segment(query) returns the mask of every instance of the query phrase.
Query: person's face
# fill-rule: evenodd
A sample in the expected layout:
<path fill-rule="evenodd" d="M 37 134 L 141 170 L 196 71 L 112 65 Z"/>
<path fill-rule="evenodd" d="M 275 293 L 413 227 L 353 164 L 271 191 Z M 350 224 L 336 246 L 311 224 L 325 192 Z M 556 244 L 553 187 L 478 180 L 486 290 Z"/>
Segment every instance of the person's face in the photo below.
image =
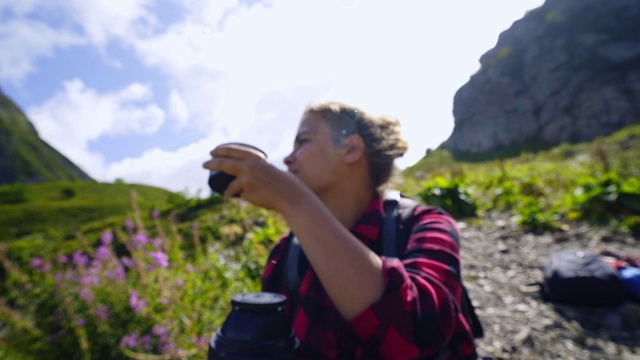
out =
<path fill-rule="evenodd" d="M 340 167 L 342 163 L 341 148 L 333 143 L 332 129 L 328 123 L 318 114 L 311 113 L 305 115 L 301 120 L 295 140 L 293 150 L 284 160 L 284 162 L 290 172 L 297 177 L 315 193 L 319 195 L 338 181 L 340 177 Z"/>

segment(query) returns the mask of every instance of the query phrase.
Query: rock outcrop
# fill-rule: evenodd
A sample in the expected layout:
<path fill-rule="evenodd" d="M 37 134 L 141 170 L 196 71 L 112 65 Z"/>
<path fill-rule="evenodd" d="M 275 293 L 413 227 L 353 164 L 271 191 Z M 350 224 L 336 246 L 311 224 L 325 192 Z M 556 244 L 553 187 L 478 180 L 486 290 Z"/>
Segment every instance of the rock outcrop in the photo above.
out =
<path fill-rule="evenodd" d="M 501 34 L 496 46 L 480 57 L 481 69 L 455 94 L 454 107 L 455 129 L 443 146 L 454 154 L 460 156 L 493 153 L 517 153 L 524 150 L 538 150 L 562 143 L 587 141 L 613 132 L 640 119 L 640 1 L 634 0 L 603 1 L 599 0 L 548 0 L 540 7 L 532 10 Z"/>

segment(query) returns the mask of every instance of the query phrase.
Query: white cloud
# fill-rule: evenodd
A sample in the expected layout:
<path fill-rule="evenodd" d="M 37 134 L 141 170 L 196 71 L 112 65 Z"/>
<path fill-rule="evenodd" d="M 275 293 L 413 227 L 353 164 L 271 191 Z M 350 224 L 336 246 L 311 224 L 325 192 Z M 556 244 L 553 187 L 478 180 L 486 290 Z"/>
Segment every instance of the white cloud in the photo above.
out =
<path fill-rule="evenodd" d="M 179 129 L 183 128 L 187 125 L 189 117 L 189 112 L 187 106 L 178 91 L 172 90 L 168 100 L 168 107 L 170 115 L 175 119 L 176 123 L 176 128 Z"/>
<path fill-rule="evenodd" d="M 152 13 L 154 2 L 150 0 L 95 0 L 91 1 L 79 0 L 57 0 L 54 5 L 61 9 L 68 16 L 70 21 L 80 26 L 84 35 L 88 37 L 92 43 L 103 47 L 112 38 L 126 39 L 133 36 L 142 36 L 149 32 L 158 23 Z M 52 0 L 48 0 L 50 7 Z"/>
<path fill-rule="evenodd" d="M 104 173 L 104 161 L 102 155 L 90 152 L 88 146 L 90 142 L 104 136 L 111 136 L 129 134 L 151 134 L 157 131 L 164 122 L 164 111 L 151 102 L 152 94 L 149 85 L 135 83 L 117 92 L 100 93 L 88 87 L 78 78 L 64 83 L 62 89 L 41 105 L 27 109 L 27 113 L 42 138 L 94 177 L 101 178 Z"/>
<path fill-rule="evenodd" d="M 0 80 L 4 80 L 19 83 L 28 75 L 37 71 L 36 62 L 39 58 L 52 56 L 56 49 L 83 44 L 84 40 L 80 37 L 64 29 L 55 29 L 48 25 L 41 22 L 26 19 L 21 21 L 15 20 L 5 20 L 0 17 L 1 24 L 0 29 L 0 73 Z"/>
<path fill-rule="evenodd" d="M 76 0 L 39 0 L 9 1 L 0 1 L 0 50 L 0 79 L 20 83 L 24 78 L 37 70 L 35 65 L 40 58 L 53 56 L 56 51 L 70 47 L 91 43 L 104 53 L 108 42 L 117 39 L 124 41 L 131 37 L 144 36 L 151 33 L 157 22 L 151 11 L 155 3 L 151 0 L 96 0 L 92 1 Z M 13 14 L 13 18 L 6 15 Z M 48 22 L 46 18 L 54 20 Z"/>

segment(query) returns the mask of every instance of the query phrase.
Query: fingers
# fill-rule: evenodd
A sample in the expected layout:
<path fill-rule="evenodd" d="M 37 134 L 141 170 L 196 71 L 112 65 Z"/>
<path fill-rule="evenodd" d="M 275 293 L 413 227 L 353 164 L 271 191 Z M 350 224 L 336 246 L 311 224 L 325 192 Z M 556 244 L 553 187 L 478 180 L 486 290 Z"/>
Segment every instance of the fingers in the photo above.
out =
<path fill-rule="evenodd" d="M 244 188 L 242 184 L 242 180 L 240 178 L 236 178 L 230 183 L 224 193 L 225 196 L 230 197 L 237 195 L 242 196 L 242 192 Z"/>
<path fill-rule="evenodd" d="M 244 170 L 242 169 L 246 166 L 240 161 L 235 159 L 229 158 L 215 157 L 203 163 L 202 167 L 213 171 L 217 171 L 226 173 L 232 175 L 236 176 Z"/>
<path fill-rule="evenodd" d="M 222 157 L 235 159 L 242 160 L 259 160 L 265 158 L 264 154 L 254 149 L 249 148 L 245 146 L 229 144 L 221 145 L 210 152 L 211 157 Z"/>

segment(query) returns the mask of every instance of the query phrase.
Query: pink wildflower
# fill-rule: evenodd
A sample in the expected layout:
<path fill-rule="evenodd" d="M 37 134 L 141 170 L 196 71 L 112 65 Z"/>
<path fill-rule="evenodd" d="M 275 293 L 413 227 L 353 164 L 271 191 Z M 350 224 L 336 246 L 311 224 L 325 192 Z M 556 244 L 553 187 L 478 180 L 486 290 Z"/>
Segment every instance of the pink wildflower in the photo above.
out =
<path fill-rule="evenodd" d="M 34 269 L 40 270 L 44 264 L 44 262 L 41 258 L 35 257 L 30 262 L 31 267 L 36 268 Z"/>
<path fill-rule="evenodd" d="M 146 301 L 143 299 L 139 298 L 138 293 L 137 291 L 131 291 L 130 294 L 130 305 L 133 309 L 136 314 L 140 314 L 146 307 Z"/>
<path fill-rule="evenodd" d="M 158 266 L 164 268 L 168 267 L 169 263 L 168 259 L 168 255 L 161 251 L 154 251 L 149 254 L 150 256 Z"/>
<path fill-rule="evenodd" d="M 124 225 L 126 229 L 130 231 L 133 230 L 134 226 L 133 222 L 132 220 L 127 218 Z"/>
<path fill-rule="evenodd" d="M 72 257 L 72 262 L 78 266 L 85 266 L 89 263 L 89 259 L 88 256 L 79 251 L 75 251 Z"/>
<path fill-rule="evenodd" d="M 102 245 L 109 245 L 112 243 L 113 239 L 113 233 L 110 231 L 105 231 L 101 236 L 101 241 Z"/>
<path fill-rule="evenodd" d="M 137 346 L 138 342 L 138 336 L 135 332 L 131 334 L 123 337 L 120 342 L 120 346 L 123 347 L 134 348 Z"/>
<path fill-rule="evenodd" d="M 106 246 L 102 245 L 104 246 L 100 246 L 96 249 L 95 256 L 96 259 L 102 261 L 108 260 L 110 258 L 111 254 L 109 250 Z"/>
<path fill-rule="evenodd" d="M 109 307 L 106 305 L 102 305 L 96 308 L 96 316 L 102 321 L 106 321 L 110 316 Z"/>

